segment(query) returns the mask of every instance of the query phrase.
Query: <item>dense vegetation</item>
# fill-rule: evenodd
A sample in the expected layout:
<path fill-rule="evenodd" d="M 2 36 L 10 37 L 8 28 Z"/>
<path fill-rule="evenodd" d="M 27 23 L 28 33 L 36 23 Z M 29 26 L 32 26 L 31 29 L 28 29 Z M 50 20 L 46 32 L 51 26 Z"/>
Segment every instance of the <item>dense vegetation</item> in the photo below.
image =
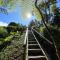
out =
<path fill-rule="evenodd" d="M 18 24 L 14 22 L 12 22 L 6 27 L 1 26 L 0 29 L 0 60 L 10 60 L 15 59 L 13 60 L 17 59 L 16 60 L 20 59 L 24 59 L 22 58 L 23 56 L 23 45 L 25 33 L 24 32 L 26 28 L 26 27 Z M 20 57 L 20 55 L 21 55 L 21 56 Z"/>
<path fill-rule="evenodd" d="M 53 41 L 54 46 L 56 50 L 56 54 L 58 56 L 58 59 L 60 59 L 60 57 L 59 56 L 60 54 L 59 53 L 57 53 L 59 49 L 60 50 L 60 47 L 57 47 L 60 46 L 59 36 L 60 37 L 60 10 L 59 7 L 57 7 L 56 3 L 57 3 L 57 0 L 48 0 L 46 1 L 46 0 L 42 0 L 39 5 L 38 5 L 37 1 L 38 2 L 38 0 L 35 0 L 35 6 L 39 12 L 40 14 L 42 19 L 42 21 L 43 23 L 42 23 L 43 27 L 42 26 L 40 26 L 41 31 L 40 32 L 42 31 L 42 35 L 44 35 L 45 37 L 48 38 L 50 41 Z M 48 12 L 47 9 L 48 9 Z M 57 46 L 57 45 L 59 45 Z M 41 22 L 41 21 L 40 21 Z M 41 25 L 41 24 L 40 24 Z M 58 55 L 59 54 L 59 55 Z"/>
<path fill-rule="evenodd" d="M 55 43 L 57 51 L 59 55 L 60 58 L 60 27 L 56 26 L 58 25 L 52 26 L 54 25 L 48 25 L 50 31 Z M 43 26 L 44 27 L 40 27 L 40 33 L 45 37 L 52 42 L 52 40 L 45 27 Z"/>

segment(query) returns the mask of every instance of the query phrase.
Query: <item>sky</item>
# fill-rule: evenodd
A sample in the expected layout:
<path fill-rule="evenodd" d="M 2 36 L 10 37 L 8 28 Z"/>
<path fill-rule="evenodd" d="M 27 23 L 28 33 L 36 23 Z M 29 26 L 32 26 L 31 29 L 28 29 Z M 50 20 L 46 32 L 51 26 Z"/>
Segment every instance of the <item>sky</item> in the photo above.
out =
<path fill-rule="evenodd" d="M 8 15 L 1 13 L 0 14 L 0 25 L 1 25 L 5 26 L 11 22 L 14 22 L 19 23 L 24 25 L 28 25 L 31 20 L 31 18 L 29 19 L 24 20 L 26 19 L 22 19 L 21 13 L 22 15 L 20 7 L 17 7 L 15 10 L 9 13 L 8 14 Z M 32 18 L 33 18 L 33 17 L 32 16 Z"/>
<path fill-rule="evenodd" d="M 0 26 L 7 26 L 10 22 L 14 22 L 22 24 L 27 26 L 30 22 L 30 21 L 35 19 L 34 15 L 33 17 L 32 15 L 29 19 L 26 15 L 26 14 L 30 14 L 32 11 L 32 4 L 31 0 L 25 0 L 25 1 L 21 7 L 19 6 L 17 6 L 15 10 L 8 13 L 8 15 L 4 14 L 0 12 Z M 57 6 L 60 7 L 60 3 L 59 0 L 57 0 L 58 2 Z"/>
<path fill-rule="evenodd" d="M 1 11 L 0 13 L 0 26 L 7 26 L 10 22 L 14 22 L 19 23 L 23 25 L 26 25 L 27 26 L 30 22 L 33 18 L 34 20 L 34 18 L 31 13 L 32 11 L 32 3 L 31 5 L 32 1 L 30 0 L 24 0 L 24 2 L 22 2 L 22 0 L 17 4 L 21 4 L 19 5 L 17 5 L 16 8 L 12 11 L 7 14 L 9 15 L 5 14 L 4 15 Z"/>

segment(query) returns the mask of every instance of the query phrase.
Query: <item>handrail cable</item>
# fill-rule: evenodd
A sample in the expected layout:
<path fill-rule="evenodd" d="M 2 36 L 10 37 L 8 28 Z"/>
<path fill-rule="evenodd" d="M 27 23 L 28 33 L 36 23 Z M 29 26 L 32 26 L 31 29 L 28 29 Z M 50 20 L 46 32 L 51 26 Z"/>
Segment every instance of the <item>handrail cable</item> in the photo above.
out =
<path fill-rule="evenodd" d="M 52 45 L 53 43 L 43 36 L 36 31 L 36 30 L 32 28 L 37 34 L 39 34 L 39 36 L 40 36 L 50 44 Z"/>

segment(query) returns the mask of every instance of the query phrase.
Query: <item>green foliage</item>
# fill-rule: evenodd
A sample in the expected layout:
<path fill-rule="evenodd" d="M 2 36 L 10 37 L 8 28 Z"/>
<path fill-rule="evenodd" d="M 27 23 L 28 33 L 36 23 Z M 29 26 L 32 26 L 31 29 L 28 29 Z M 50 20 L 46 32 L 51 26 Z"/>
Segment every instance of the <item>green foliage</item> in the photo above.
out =
<path fill-rule="evenodd" d="M 9 36 L 4 39 L 4 42 L 9 41 L 11 41 L 13 37 L 12 35 Z"/>
<path fill-rule="evenodd" d="M 46 28 L 44 27 L 40 27 L 40 32 L 42 32 L 43 34 L 43 30 Z"/>
<path fill-rule="evenodd" d="M 20 25 L 18 23 L 12 22 L 8 25 L 7 30 L 10 34 L 10 32 L 15 32 L 20 31 L 22 34 L 23 32 L 26 28 L 26 26 Z"/>
<path fill-rule="evenodd" d="M 36 20 L 41 20 L 42 19 L 40 14 L 38 10 L 34 5 L 33 8 L 34 14 L 36 18 Z"/>
<path fill-rule="evenodd" d="M 8 34 L 7 30 L 5 29 L 7 28 L 1 27 L 0 28 L 0 38 L 5 38 Z"/>
<path fill-rule="evenodd" d="M 0 51 L 5 48 L 5 47 L 11 43 L 13 36 L 12 35 L 5 38 L 6 39 L 0 38 Z"/>
<path fill-rule="evenodd" d="M 14 35 L 18 32 L 10 32 L 10 35 Z"/>
<path fill-rule="evenodd" d="M 0 12 L 4 13 L 5 14 L 9 14 L 7 13 L 15 9 L 16 5 L 15 7 L 16 0 L 0 0 Z M 2 9 L 2 7 L 3 7 L 3 8 Z M 6 9 L 5 10 L 5 8 L 6 8 Z"/>
<path fill-rule="evenodd" d="M 56 0 L 41 0 L 40 3 L 37 3 L 38 7 L 40 10 L 42 14 L 44 20 L 48 23 L 49 18 L 50 19 L 52 12 L 51 10 L 53 9 L 51 8 L 55 9 L 51 6 L 56 5 L 55 2 L 56 4 Z M 38 1 L 39 0 L 37 0 L 37 1 Z"/>
<path fill-rule="evenodd" d="M 18 33 L 18 37 L 12 39 L 11 44 L 4 49 L 0 52 L 0 60 L 13 60 L 11 59 L 16 60 L 14 59 L 19 60 L 19 59 L 23 60 L 23 46 L 24 38 L 22 38 L 26 35 L 25 34 L 20 37 Z"/>
<path fill-rule="evenodd" d="M 25 36 L 25 34 L 24 35 L 22 35 L 23 34 L 23 32 L 26 29 L 26 26 L 23 26 L 23 25 L 19 25 L 20 24 L 14 23 L 13 21 L 12 23 L 9 24 L 8 27 L 0 27 L 0 60 L 11 60 L 14 59 L 15 60 L 15 57 L 17 57 L 16 60 L 18 60 L 18 58 L 22 60 L 23 57 L 23 43 L 24 43 L 24 36 Z M 9 29 L 9 32 L 8 29 Z M 18 57 L 18 56 L 20 56 Z M 10 33 L 9 33 L 10 32 Z"/>
<path fill-rule="evenodd" d="M 7 7 L 12 7 L 16 1 L 17 0 L 1 0 L 0 2 L 0 6 Z"/>
<path fill-rule="evenodd" d="M 12 32 L 16 32 L 20 26 L 20 25 L 14 22 L 12 22 L 8 25 L 7 30 L 9 33 Z"/>
<path fill-rule="evenodd" d="M 49 28 L 54 39 L 56 43 L 56 45 L 60 44 L 60 29 L 56 28 L 52 26 L 53 27 L 50 26 Z M 44 36 L 48 39 L 51 40 L 51 39 L 48 33 L 47 32 L 46 28 L 44 28 L 43 31 Z"/>
<path fill-rule="evenodd" d="M 17 24 L 17 23 L 12 22 L 7 26 L 9 27 L 0 27 L 0 51 L 6 47 L 8 46 L 6 45 L 9 45 L 13 39 L 13 38 L 16 38 L 17 37 L 18 39 L 18 35 L 20 37 L 23 33 L 23 31 L 27 28 L 25 26 Z M 16 40 L 17 39 L 15 39 L 15 40 Z"/>
<path fill-rule="evenodd" d="M 18 26 L 20 25 L 14 22 L 10 22 L 8 26 Z"/>

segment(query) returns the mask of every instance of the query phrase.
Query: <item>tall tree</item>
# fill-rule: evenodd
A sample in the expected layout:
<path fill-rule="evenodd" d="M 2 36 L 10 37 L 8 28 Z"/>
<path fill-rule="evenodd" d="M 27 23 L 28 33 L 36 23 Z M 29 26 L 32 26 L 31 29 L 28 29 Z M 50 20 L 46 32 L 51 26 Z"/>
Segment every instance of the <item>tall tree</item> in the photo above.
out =
<path fill-rule="evenodd" d="M 59 56 L 57 50 L 57 49 L 53 36 L 52 36 L 50 31 L 48 27 L 45 22 L 43 15 L 40 8 L 37 6 L 37 0 L 35 0 L 35 6 L 38 10 L 41 16 L 43 22 L 47 30 L 48 34 L 49 34 L 51 39 L 52 39 L 54 47 L 55 47 L 57 56 L 59 60 Z"/>
<path fill-rule="evenodd" d="M 45 18 L 45 19 L 47 23 L 49 18 L 51 14 L 50 8 L 51 10 L 51 5 L 54 5 L 56 1 L 57 0 L 42 0 L 39 5 L 38 5 Z M 44 12 L 44 13 L 43 14 L 43 12 Z M 49 12 L 49 13 L 48 14 L 48 12 Z"/>

